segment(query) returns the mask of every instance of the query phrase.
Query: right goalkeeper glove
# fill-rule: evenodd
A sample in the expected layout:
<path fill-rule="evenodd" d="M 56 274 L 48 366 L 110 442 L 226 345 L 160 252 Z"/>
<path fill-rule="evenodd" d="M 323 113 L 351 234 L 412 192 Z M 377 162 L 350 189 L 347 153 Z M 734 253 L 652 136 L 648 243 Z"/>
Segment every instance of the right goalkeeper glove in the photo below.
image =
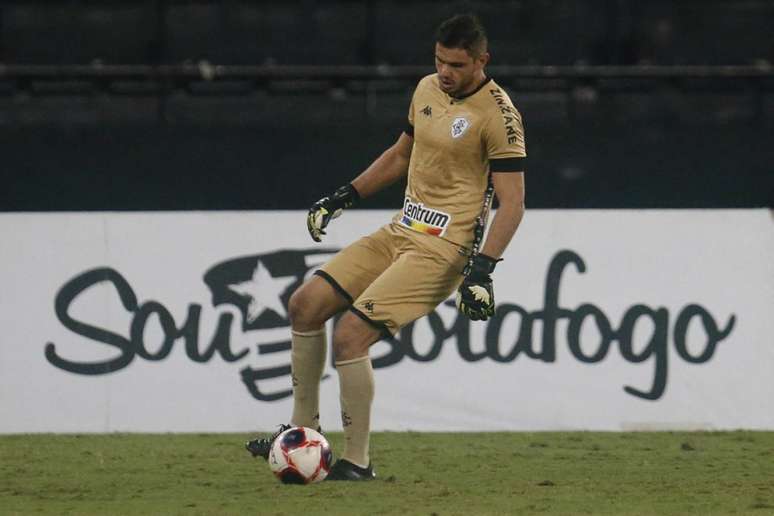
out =
<path fill-rule="evenodd" d="M 308 213 L 307 220 L 307 227 L 311 237 L 317 242 L 321 242 L 321 235 L 326 234 L 324 230 L 331 220 L 341 215 L 342 211 L 354 205 L 360 198 L 358 192 L 350 183 L 336 190 L 332 195 L 324 197 L 313 204 Z"/>
<path fill-rule="evenodd" d="M 480 253 L 472 256 L 463 271 L 464 279 L 457 292 L 456 303 L 458 310 L 473 320 L 485 320 L 494 315 L 495 305 L 491 275 L 496 265 L 499 260 Z"/>

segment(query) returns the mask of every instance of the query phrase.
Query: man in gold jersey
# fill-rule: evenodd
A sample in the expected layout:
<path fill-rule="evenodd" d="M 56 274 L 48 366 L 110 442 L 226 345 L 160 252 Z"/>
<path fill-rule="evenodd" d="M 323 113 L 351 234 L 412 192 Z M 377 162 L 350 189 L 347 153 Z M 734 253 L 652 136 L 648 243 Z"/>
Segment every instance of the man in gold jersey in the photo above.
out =
<path fill-rule="evenodd" d="M 344 452 L 326 477 L 331 480 L 368 480 L 375 477 L 369 454 L 370 410 L 375 388 L 368 348 L 384 336 L 393 335 L 403 326 L 429 313 L 457 289 L 457 307 L 473 320 L 485 319 L 495 313 L 491 274 L 520 223 L 524 210 L 525 141 L 522 119 L 506 93 L 484 72 L 489 59 L 486 34 L 476 16 L 458 14 L 442 23 L 436 32 L 435 59 L 437 73 L 424 77 L 417 86 L 408 112 L 408 125 L 396 142 L 350 183 L 312 205 L 306 222 L 312 238 L 319 242 L 329 222 L 360 200 L 409 175 L 402 210 L 385 226 L 345 248 L 319 270 L 292 295 L 288 306 L 292 329 L 291 359 L 294 403 L 291 425 L 319 428 L 319 386 L 326 359 L 325 321 L 348 308 L 336 325 L 332 339 L 338 376 L 345 441 Z M 249 441 L 246 446 L 253 455 L 267 457 L 276 433 L 270 437 Z M 500 203 L 485 241 L 481 242 L 493 191 Z M 290 426 L 280 425 L 280 432 Z"/>

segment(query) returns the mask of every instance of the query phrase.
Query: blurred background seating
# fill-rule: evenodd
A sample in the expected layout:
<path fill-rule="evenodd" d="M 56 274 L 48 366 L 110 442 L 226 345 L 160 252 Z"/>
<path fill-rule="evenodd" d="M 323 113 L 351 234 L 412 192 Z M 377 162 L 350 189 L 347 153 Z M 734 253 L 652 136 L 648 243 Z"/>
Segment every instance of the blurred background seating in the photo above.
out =
<path fill-rule="evenodd" d="M 774 146 L 770 144 L 774 126 L 774 0 L 708 1 L 565 0 L 452 2 L 383 0 L 218 1 L 129 0 L 7 2 L 0 5 L 0 136 L 3 142 L 1 210 L 156 209 L 303 209 L 320 195 L 355 175 L 399 136 L 417 77 L 433 71 L 433 33 L 438 23 L 454 12 L 476 11 L 489 31 L 493 75 L 524 115 L 529 155 L 529 206 L 542 208 L 669 207 L 737 207 L 766 205 L 774 200 Z M 369 202 L 368 207 L 396 207 L 400 201 L 400 184 Z M 671 67 L 650 75 L 650 65 Z M 288 180 L 294 183 L 294 195 L 287 194 Z M 745 67 L 724 72 L 724 64 Z"/>

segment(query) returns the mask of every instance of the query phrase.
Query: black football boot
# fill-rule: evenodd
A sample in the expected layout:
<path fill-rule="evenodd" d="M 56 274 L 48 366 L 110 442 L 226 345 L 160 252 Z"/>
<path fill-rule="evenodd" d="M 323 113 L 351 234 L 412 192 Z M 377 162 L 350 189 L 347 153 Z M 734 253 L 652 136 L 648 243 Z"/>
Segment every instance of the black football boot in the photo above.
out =
<path fill-rule="evenodd" d="M 254 458 L 259 456 L 267 460 L 274 440 L 283 432 L 293 427 L 290 425 L 281 424 L 276 432 L 269 437 L 257 438 L 246 442 L 245 445 L 246 450 L 251 453 Z"/>
<path fill-rule="evenodd" d="M 332 467 L 325 480 L 339 481 L 363 481 L 374 480 L 376 477 L 371 464 L 369 463 L 368 467 L 364 468 L 358 466 L 345 459 L 339 459 Z"/>

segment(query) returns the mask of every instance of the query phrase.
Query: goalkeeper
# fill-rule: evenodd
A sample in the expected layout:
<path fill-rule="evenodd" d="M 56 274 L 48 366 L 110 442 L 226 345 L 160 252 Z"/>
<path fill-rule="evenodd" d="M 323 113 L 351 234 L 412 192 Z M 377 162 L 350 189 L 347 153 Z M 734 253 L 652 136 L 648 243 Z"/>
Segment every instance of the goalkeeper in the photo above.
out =
<path fill-rule="evenodd" d="M 443 22 L 436 33 L 435 62 L 437 72 L 420 80 L 408 111 L 408 124 L 398 140 L 353 181 L 312 205 L 306 223 L 313 239 L 319 243 L 331 221 L 360 200 L 409 175 L 403 207 L 388 224 L 339 252 L 292 295 L 288 304 L 293 336 L 291 357 L 294 403 L 291 425 L 319 428 L 319 386 L 326 359 L 325 321 L 347 308 L 334 329 L 333 348 L 340 386 L 341 413 L 345 436 L 344 452 L 327 477 L 332 480 L 368 480 L 375 477 L 369 454 L 370 412 L 375 387 L 368 348 L 383 337 L 395 334 L 401 327 L 427 314 L 457 289 L 457 307 L 472 320 L 485 320 L 495 312 L 491 275 L 523 217 L 525 148 L 522 119 L 505 92 L 484 72 L 489 59 L 485 31 L 475 16 L 459 15 Z M 255 456 L 267 457 L 274 436 L 247 442 L 247 449 Z M 484 242 L 483 236 L 493 192 L 501 203 Z"/>

